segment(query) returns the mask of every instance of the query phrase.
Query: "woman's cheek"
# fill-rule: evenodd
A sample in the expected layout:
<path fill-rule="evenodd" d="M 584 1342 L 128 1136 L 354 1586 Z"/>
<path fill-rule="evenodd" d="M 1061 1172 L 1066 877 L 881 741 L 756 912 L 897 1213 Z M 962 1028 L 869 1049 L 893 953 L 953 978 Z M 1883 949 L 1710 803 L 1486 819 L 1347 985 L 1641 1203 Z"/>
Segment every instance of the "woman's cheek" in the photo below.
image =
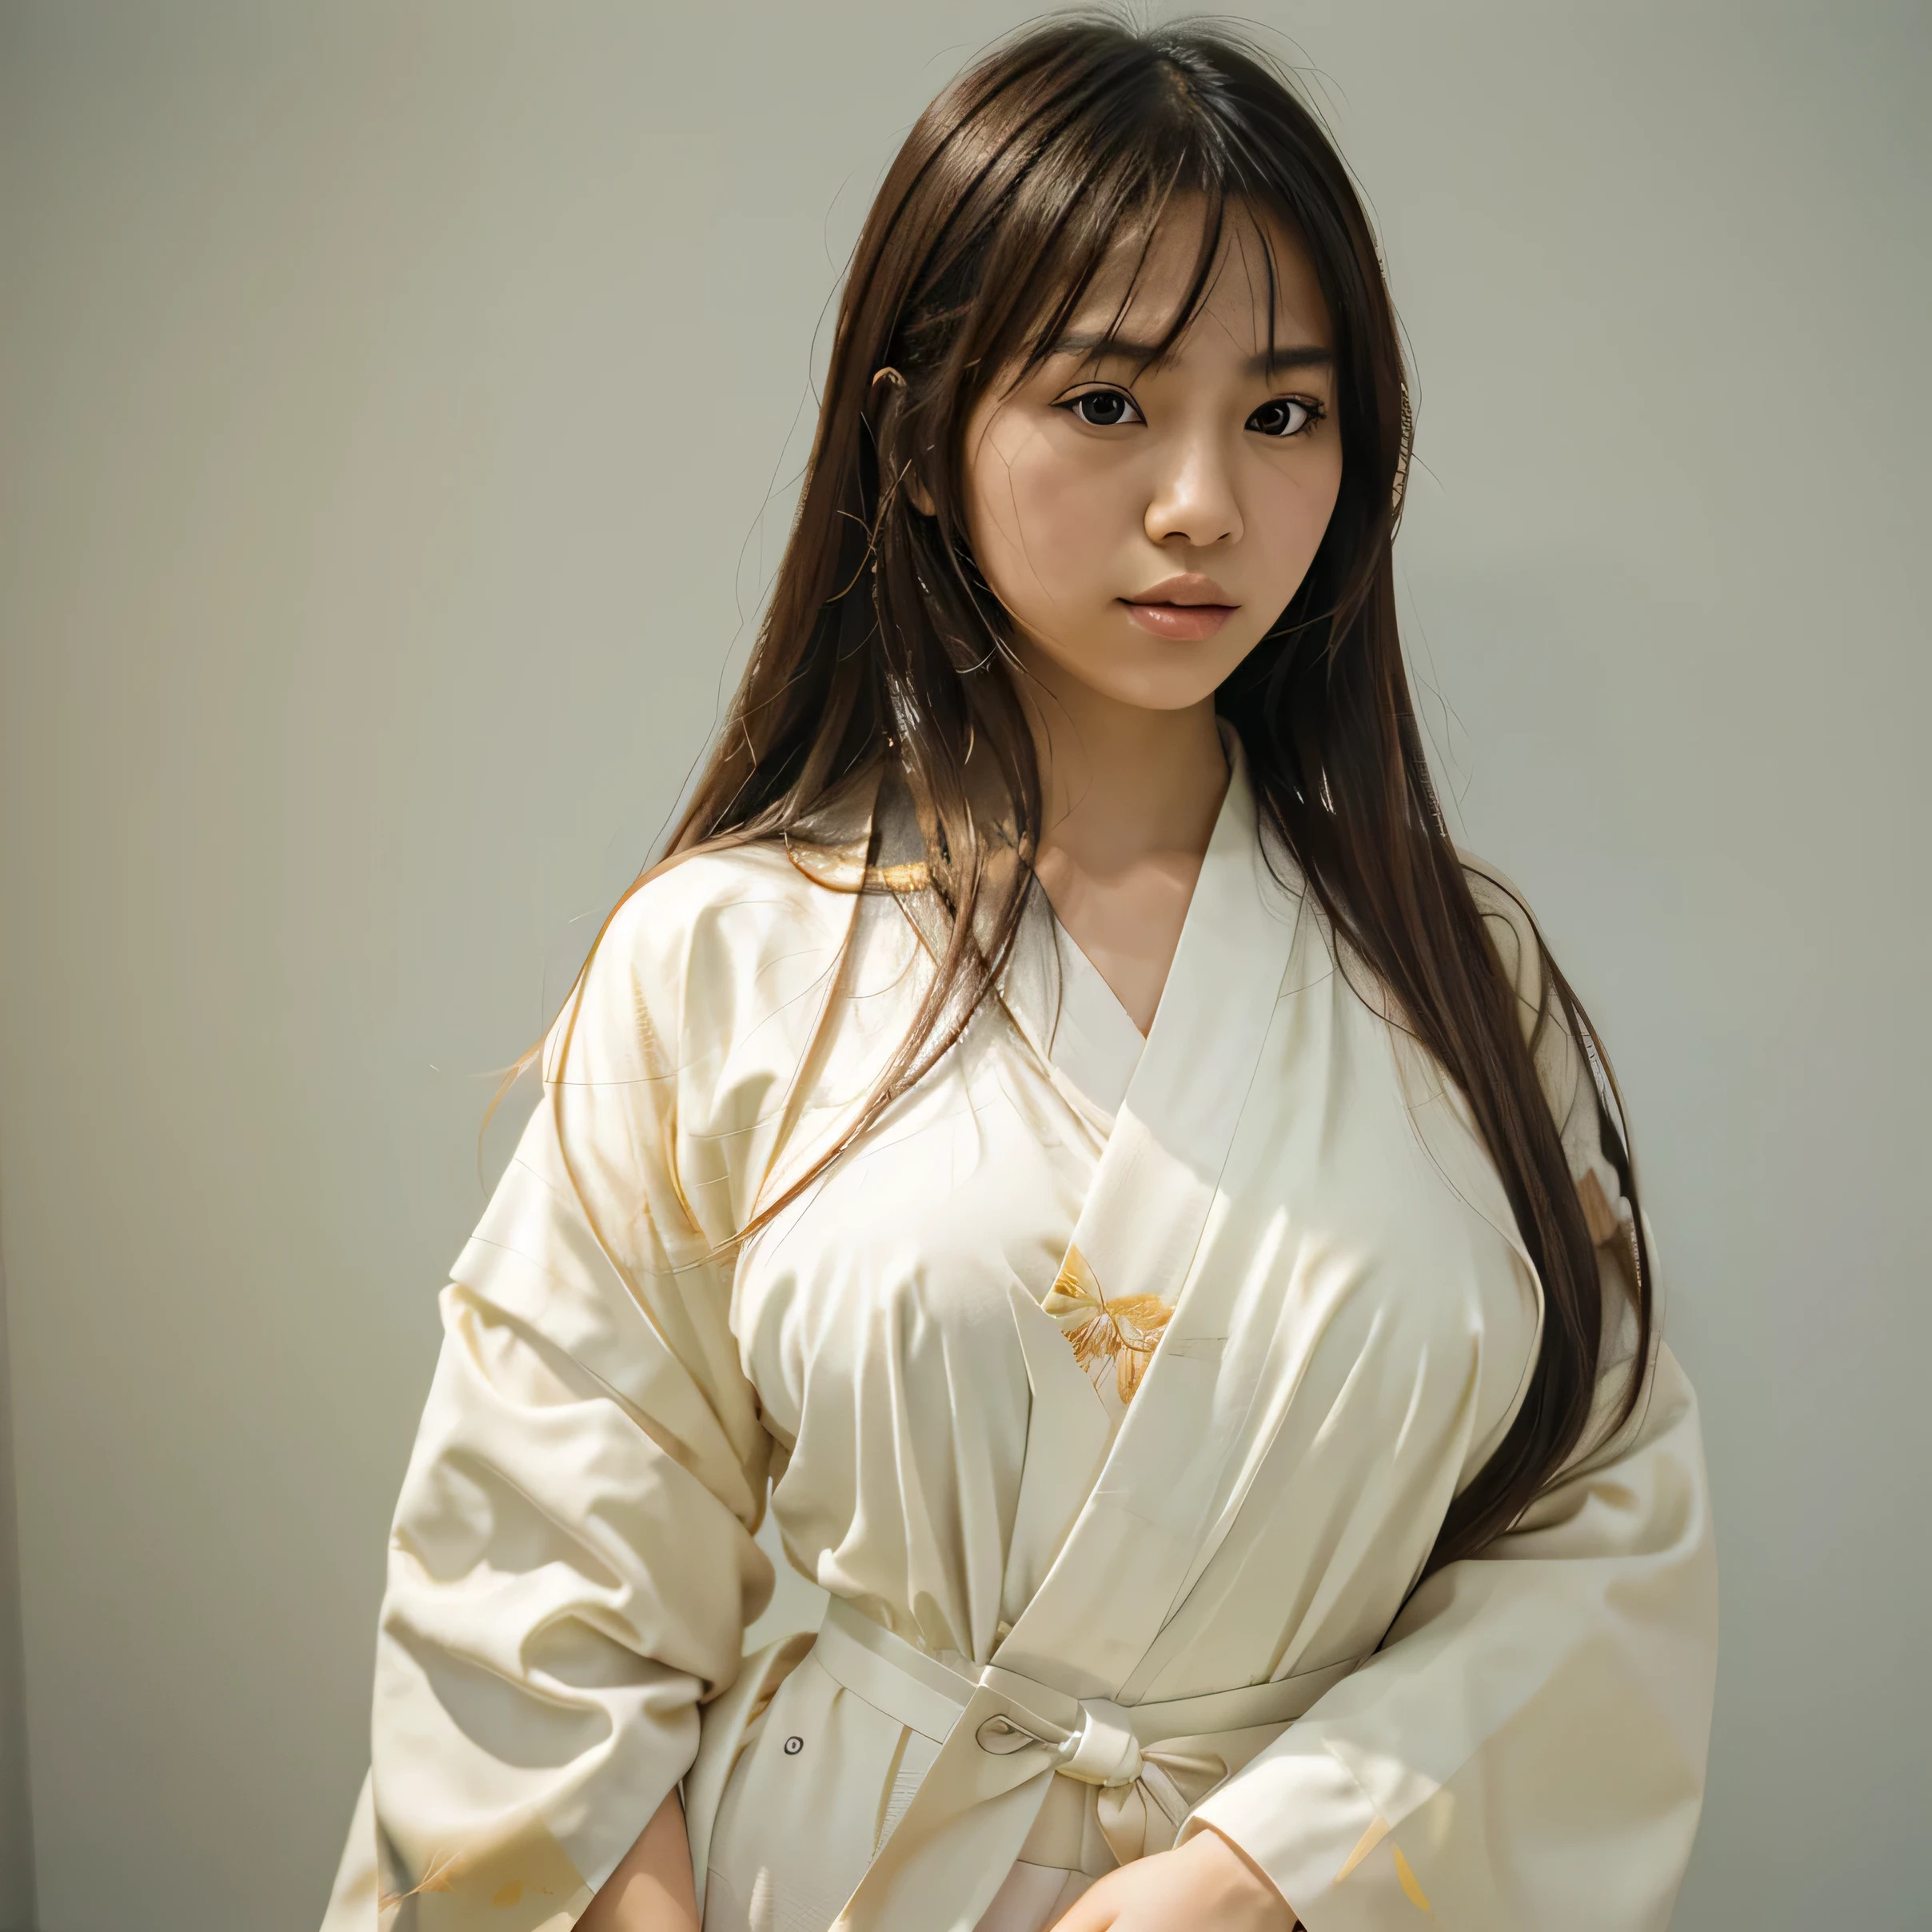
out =
<path fill-rule="evenodd" d="M 1104 493 L 1072 465 L 1048 460 L 1028 465 L 1017 480 L 1021 541 L 1027 564 L 1041 589 L 1056 602 L 1094 593 L 1104 573 L 1108 514 Z"/>
<path fill-rule="evenodd" d="M 1300 585 L 1319 547 L 1333 507 L 1334 494 L 1319 480 L 1304 482 L 1283 479 L 1267 493 L 1264 517 L 1275 537 L 1264 552 L 1281 571 L 1280 582 L 1271 585 L 1267 601 L 1284 605 Z"/>

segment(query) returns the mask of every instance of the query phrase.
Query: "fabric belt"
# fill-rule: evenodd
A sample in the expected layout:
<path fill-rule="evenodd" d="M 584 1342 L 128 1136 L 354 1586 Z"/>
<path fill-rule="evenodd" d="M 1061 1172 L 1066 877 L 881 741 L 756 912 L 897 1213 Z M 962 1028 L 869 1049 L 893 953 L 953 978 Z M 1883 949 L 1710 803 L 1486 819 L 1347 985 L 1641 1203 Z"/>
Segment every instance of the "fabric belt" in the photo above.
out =
<path fill-rule="evenodd" d="M 1097 1818 L 1109 1847 L 1121 1863 L 1172 1846 L 1190 1810 L 1267 1738 L 1301 1714 L 1354 1667 L 1354 1659 L 1282 1680 L 1188 1698 L 1124 1706 L 1102 1698 L 1082 1698 L 998 1667 L 922 1651 L 836 1598 L 829 1604 L 811 1656 L 841 1687 L 939 1746 L 938 1755 L 834 1923 L 834 1932 L 970 1932 L 1014 1862 L 1056 1774 L 1098 1787 Z"/>

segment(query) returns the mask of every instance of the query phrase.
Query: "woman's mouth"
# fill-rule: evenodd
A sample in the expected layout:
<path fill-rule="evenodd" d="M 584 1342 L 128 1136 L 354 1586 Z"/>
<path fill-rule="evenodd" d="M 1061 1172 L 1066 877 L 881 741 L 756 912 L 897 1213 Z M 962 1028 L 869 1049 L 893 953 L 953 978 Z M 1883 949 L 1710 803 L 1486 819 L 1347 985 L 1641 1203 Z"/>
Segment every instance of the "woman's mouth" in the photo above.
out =
<path fill-rule="evenodd" d="M 1121 600 L 1131 621 L 1154 636 L 1175 641 L 1200 641 L 1215 635 L 1237 607 L 1221 604 L 1179 605 Z"/>
<path fill-rule="evenodd" d="M 1213 636 L 1239 607 L 1214 579 L 1192 572 L 1164 580 L 1135 597 L 1120 599 L 1131 621 L 1152 635 L 1175 641 L 1197 641 Z"/>

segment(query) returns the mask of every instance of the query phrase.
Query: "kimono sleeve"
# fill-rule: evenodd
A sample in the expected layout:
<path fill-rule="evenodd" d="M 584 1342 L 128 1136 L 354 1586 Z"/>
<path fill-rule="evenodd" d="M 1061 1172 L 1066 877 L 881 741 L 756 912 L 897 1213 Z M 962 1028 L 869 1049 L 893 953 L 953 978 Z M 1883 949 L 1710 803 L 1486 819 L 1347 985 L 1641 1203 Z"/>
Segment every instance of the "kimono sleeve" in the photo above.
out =
<path fill-rule="evenodd" d="M 1376 1653 L 1195 1811 L 1188 1830 L 1211 1826 L 1242 1848 L 1275 1884 L 1311 1932 L 1387 1932 L 1427 1921 L 1495 1932 L 1633 1932 L 1667 1926 L 1700 1811 L 1716 1664 L 1716 1581 L 1708 1490 L 1694 1392 L 1669 1349 L 1657 1346 L 1645 1395 L 1631 1421 L 1605 1438 L 1631 1364 L 1632 1319 L 1612 1340 L 1587 1446 L 1515 1527 L 1473 1558 L 1445 1567 L 1411 1597 Z M 1625 1306 L 1619 1275 L 1631 1210 L 1599 1144 L 1595 1079 L 1567 1028 L 1547 1025 L 1538 1037 L 1537 1064 L 1598 1239 L 1608 1304 Z M 1499 881 L 1472 880 L 1524 997 L 1527 1026 L 1538 1004 L 1534 940 L 1519 903 Z"/>
<path fill-rule="evenodd" d="M 394 1519 L 379 1630 L 369 1778 L 356 1813 L 325 1932 L 525 1932 L 572 1924 L 695 1756 L 701 1701 L 730 1683 L 738 1669 L 743 1630 L 769 1597 L 772 1567 L 752 1539 L 765 1495 L 768 1442 L 728 1326 L 728 1227 L 702 1226 L 680 1172 L 681 1114 L 703 1114 L 711 1098 L 694 1087 L 719 1055 L 693 1047 L 681 970 L 637 907 L 647 887 L 614 920 L 545 1054 L 543 1097 L 441 1301 L 445 1339 Z M 715 1204 L 730 1188 L 697 1190 Z"/>

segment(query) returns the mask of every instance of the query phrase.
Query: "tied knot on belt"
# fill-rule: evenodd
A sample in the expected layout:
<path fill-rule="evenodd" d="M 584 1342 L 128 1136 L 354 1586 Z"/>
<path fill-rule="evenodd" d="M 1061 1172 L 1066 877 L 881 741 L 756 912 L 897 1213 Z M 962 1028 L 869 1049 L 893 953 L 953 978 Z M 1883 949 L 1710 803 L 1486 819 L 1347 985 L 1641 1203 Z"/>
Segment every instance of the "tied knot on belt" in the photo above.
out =
<path fill-rule="evenodd" d="M 1042 1718 L 1024 1723 L 1012 1714 L 994 1714 L 980 1725 L 975 1736 L 981 1750 L 999 1757 L 1040 1745 L 1052 1751 L 1058 1774 L 1097 1787 L 1096 1810 L 1100 1828 L 1116 1858 L 1122 1864 L 1172 1846 L 1195 1799 L 1227 1774 L 1222 1758 L 1200 1747 L 1203 1739 L 1175 1739 L 1144 1746 L 1137 1738 L 1127 1710 L 1104 1698 L 1080 1700 L 1081 1721 L 1077 1729 L 1064 1729 Z"/>

